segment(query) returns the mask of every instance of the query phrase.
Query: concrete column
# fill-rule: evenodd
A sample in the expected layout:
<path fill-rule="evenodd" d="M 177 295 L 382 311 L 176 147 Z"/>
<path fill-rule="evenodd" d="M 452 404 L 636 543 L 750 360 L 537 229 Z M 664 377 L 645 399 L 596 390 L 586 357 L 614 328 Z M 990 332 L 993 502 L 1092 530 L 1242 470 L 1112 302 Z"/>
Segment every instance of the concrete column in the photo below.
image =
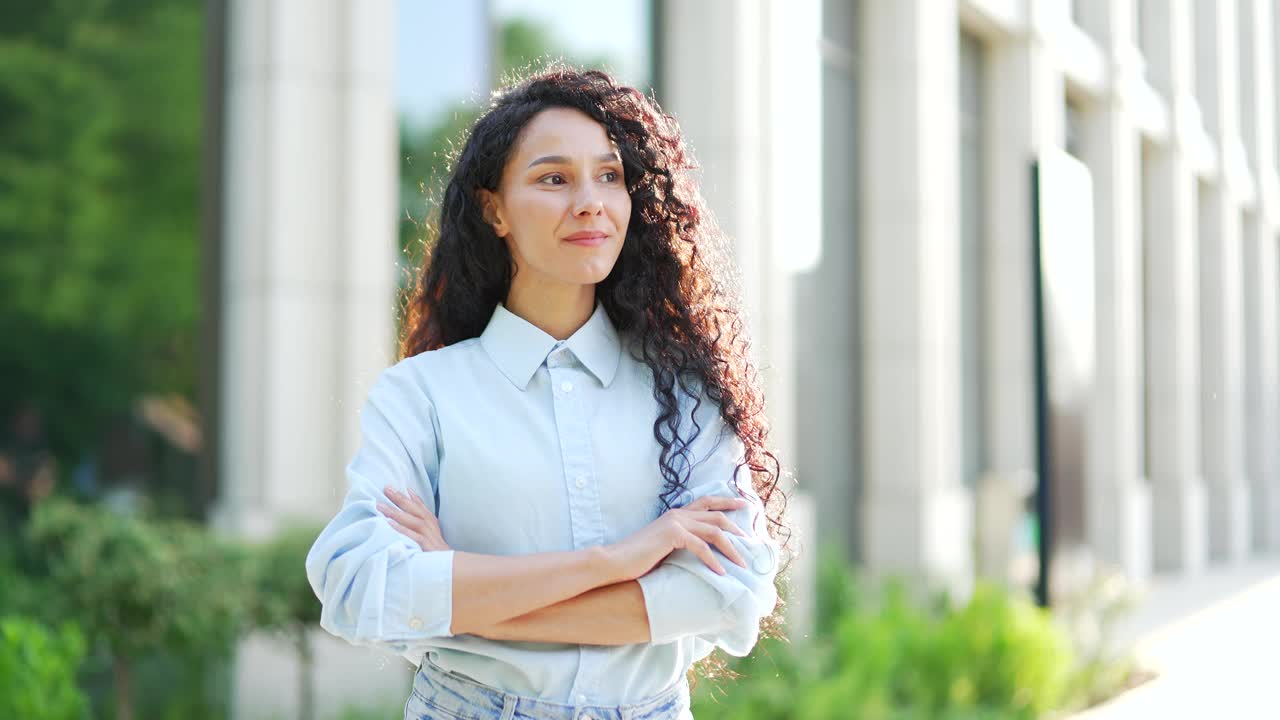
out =
<path fill-rule="evenodd" d="M 1280 263 L 1272 221 L 1260 219 L 1274 215 L 1249 214 L 1245 218 L 1243 235 L 1245 278 L 1244 320 L 1245 326 L 1245 433 L 1247 473 L 1250 482 L 1251 544 L 1257 551 L 1280 550 L 1280 406 L 1280 364 L 1277 357 L 1280 346 L 1277 284 L 1280 280 L 1276 272 Z"/>
<path fill-rule="evenodd" d="M 268 3 L 233 1 L 229 6 L 224 311 L 222 491 L 214 524 L 234 533 L 257 537 L 295 520 L 321 521 L 339 506 L 345 485 L 343 469 L 357 442 L 356 413 L 371 378 L 393 360 L 396 178 L 396 128 L 392 87 L 394 7 L 388 0 L 373 2 L 291 0 Z"/>
<path fill-rule="evenodd" d="M 803 359 L 804 371 L 797 374 L 797 418 L 804 418 L 804 432 L 797 432 L 797 471 L 802 487 L 814 494 L 817 534 L 809 551 L 821 546 L 852 560 L 860 557 L 861 516 L 858 511 L 860 492 L 859 379 L 860 358 L 858 292 L 861 283 L 857 253 L 858 222 L 862 200 L 859 194 L 858 107 L 860 94 L 856 36 L 861 26 L 855 3 L 828 3 L 823 28 L 828 50 L 825 57 L 821 140 L 822 144 L 823 224 L 821 261 L 814 269 L 796 276 L 796 354 Z"/>
<path fill-rule="evenodd" d="M 701 191 L 729 241 L 727 249 L 742 272 L 739 289 L 754 345 L 754 359 L 761 370 L 773 422 L 772 437 L 785 463 L 794 458 L 794 363 L 792 359 L 794 299 L 792 273 L 774 261 L 775 244 L 787 241 L 769 231 L 768 184 L 770 141 L 766 116 L 769 108 L 767 2 L 718 0 L 702 3 L 671 3 L 666 7 L 661 35 L 667 73 L 662 79 L 666 110 L 675 115 L 702 169 Z"/>
<path fill-rule="evenodd" d="M 1147 466 L 1152 486 L 1154 561 L 1156 569 L 1195 572 L 1203 567 L 1208 551 L 1205 488 L 1201 477 L 1199 316 L 1198 257 L 1196 242 L 1197 194 L 1190 154 L 1201 132 L 1198 106 L 1194 96 L 1192 57 L 1193 8 L 1191 0 L 1170 0 L 1166 3 L 1148 3 L 1145 17 L 1151 24 L 1149 61 L 1153 76 L 1171 99 L 1172 134 L 1167 143 L 1150 147 L 1144 158 L 1144 224 L 1146 328 Z"/>
<path fill-rule="evenodd" d="M 1278 314 L 1278 264 L 1275 227 L 1280 215 L 1280 189 L 1275 162 L 1275 14 L 1271 0 L 1241 0 L 1241 27 L 1249 29 L 1240 42 L 1251 49 L 1240 75 L 1244 139 L 1250 165 L 1254 168 L 1258 187 L 1256 211 L 1245 216 L 1242 236 L 1244 276 L 1244 372 L 1246 472 L 1250 485 L 1252 544 L 1256 550 L 1280 549 L 1280 356 L 1280 318 Z"/>
<path fill-rule="evenodd" d="M 1086 534 L 1097 561 L 1120 569 L 1131 580 L 1147 579 L 1151 568 L 1151 491 L 1143 475 L 1144 430 L 1143 391 L 1141 198 L 1140 183 L 1140 140 L 1132 115 L 1132 89 L 1142 78 L 1145 64 L 1135 48 L 1136 32 L 1132 21 L 1134 0 L 1103 3 L 1094 8 L 1101 43 L 1114 69 L 1106 95 L 1086 112 L 1082 148 L 1094 182 L 1097 367 L 1088 438 L 1089 456 L 1086 486 Z"/>
<path fill-rule="evenodd" d="M 732 245 L 729 249 L 741 271 L 741 289 L 744 308 L 753 320 L 753 333 L 762 314 L 762 288 L 767 269 L 761 249 L 766 237 L 758 201 L 763 182 L 762 169 L 765 127 L 763 123 L 764 87 L 762 3 L 758 0 L 739 3 L 726 0 L 697 3 L 666 3 L 662 14 L 664 23 L 659 32 L 665 74 L 660 80 L 665 110 L 676 117 L 701 169 L 701 192 Z"/>
<path fill-rule="evenodd" d="M 223 348 L 220 383 L 222 398 L 220 495 L 212 523 L 226 533 L 257 539 L 295 522 L 322 523 L 336 512 L 346 491 L 344 468 L 358 444 L 357 411 L 375 374 L 393 362 L 396 264 L 397 140 L 393 86 L 395 14 L 392 1 L 322 0 L 229 0 L 227 48 Z M 316 630 L 314 680 L 321 717 L 332 717 L 348 704 L 379 705 L 406 694 L 411 670 L 402 662 L 368 648 L 357 648 Z M 230 713 L 236 718 L 296 716 L 296 652 L 271 637 L 256 635 L 239 643 Z"/>
<path fill-rule="evenodd" d="M 961 483 L 959 296 L 958 165 L 958 20 L 953 0 L 872 0 L 861 8 L 865 98 L 862 134 L 864 208 L 861 243 L 865 287 L 862 295 L 864 416 L 875 419 L 864 427 L 865 468 L 864 507 L 864 554 L 868 565 L 878 571 L 913 573 L 963 589 L 972 568 L 971 498 Z"/>
<path fill-rule="evenodd" d="M 1064 146 L 1064 79 L 1053 59 L 1048 42 L 1054 27 L 1066 21 L 1065 15 L 1055 15 L 1039 5 L 1016 34 L 992 42 L 988 48 L 989 89 L 986 95 L 988 106 L 986 221 L 984 323 L 987 332 L 984 354 L 987 425 L 983 433 L 988 468 L 978 483 L 979 523 L 985 534 L 1002 513 L 995 510 L 1012 502 L 1019 520 L 1024 503 L 1036 489 L 1036 426 L 1032 263 L 1033 215 L 1031 184 L 1031 164 L 1042 149 Z M 1034 581 L 1034 565 L 1017 570 L 1010 567 L 1011 558 L 1001 553 L 997 536 L 994 548 L 983 542 L 983 574 L 1027 585 Z"/>
<path fill-rule="evenodd" d="M 1207 127 L 1220 148 L 1219 181 L 1203 187 L 1200 198 L 1201 405 L 1202 415 L 1203 469 L 1208 496 L 1211 557 L 1235 561 L 1247 552 L 1250 537 L 1248 485 L 1244 470 L 1245 461 L 1243 387 L 1242 259 L 1241 255 L 1240 198 L 1250 193 L 1248 169 L 1240 134 L 1236 2 L 1202 2 L 1197 5 L 1197 46 L 1198 74 Z"/>
<path fill-rule="evenodd" d="M 786 257 L 788 238 L 772 229 L 773 212 L 820 213 L 821 204 L 806 209 L 788 201 L 785 208 L 776 208 L 771 186 L 774 170 L 769 167 L 778 141 L 770 134 L 770 114 L 774 96 L 785 94 L 771 83 L 771 67 L 779 35 L 771 31 L 770 14 L 778 11 L 777 0 L 715 0 L 697 3 L 666 3 L 660 33 L 665 74 L 661 79 L 664 109 L 675 116 L 702 169 L 701 192 L 730 242 L 727 248 L 741 271 L 739 289 L 753 344 L 753 358 L 763 381 L 771 427 L 771 442 L 786 472 L 792 472 L 795 465 L 796 431 L 795 295 L 793 270 L 777 259 Z M 803 557 L 794 579 L 801 583 L 813 577 L 812 557 Z M 807 500 L 800 500 L 793 518 L 799 525 L 807 525 Z M 818 36 L 815 28 L 809 50 L 815 74 L 818 66 Z M 804 107 L 818 105 L 820 97 L 800 103 Z M 793 489 L 785 477 L 780 487 L 790 493 Z M 800 585 L 795 591 L 802 595 L 811 589 Z M 801 611 L 798 622 L 809 622 Z"/>

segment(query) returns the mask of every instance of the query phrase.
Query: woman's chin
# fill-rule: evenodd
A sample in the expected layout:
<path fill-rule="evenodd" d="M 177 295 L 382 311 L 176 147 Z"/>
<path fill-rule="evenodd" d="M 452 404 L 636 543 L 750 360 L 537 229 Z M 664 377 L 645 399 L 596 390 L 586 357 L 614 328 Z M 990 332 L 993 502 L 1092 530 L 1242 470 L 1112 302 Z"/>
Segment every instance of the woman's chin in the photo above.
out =
<path fill-rule="evenodd" d="M 582 268 L 566 277 L 567 281 L 575 284 L 584 285 L 595 285 L 603 281 L 609 275 L 613 268 L 612 264 L 607 266 L 593 266 Z"/>

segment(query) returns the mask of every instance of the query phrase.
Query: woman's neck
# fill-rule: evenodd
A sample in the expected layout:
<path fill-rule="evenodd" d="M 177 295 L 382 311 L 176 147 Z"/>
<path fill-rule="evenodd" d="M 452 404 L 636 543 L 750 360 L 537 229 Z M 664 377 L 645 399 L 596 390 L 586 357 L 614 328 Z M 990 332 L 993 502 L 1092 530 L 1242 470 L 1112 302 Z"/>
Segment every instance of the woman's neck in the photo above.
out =
<path fill-rule="evenodd" d="M 595 309 L 595 285 L 581 285 L 559 291 L 547 288 L 531 289 L 521 289 L 513 286 L 504 303 L 506 309 L 524 319 L 558 340 L 567 339 L 588 321 Z"/>

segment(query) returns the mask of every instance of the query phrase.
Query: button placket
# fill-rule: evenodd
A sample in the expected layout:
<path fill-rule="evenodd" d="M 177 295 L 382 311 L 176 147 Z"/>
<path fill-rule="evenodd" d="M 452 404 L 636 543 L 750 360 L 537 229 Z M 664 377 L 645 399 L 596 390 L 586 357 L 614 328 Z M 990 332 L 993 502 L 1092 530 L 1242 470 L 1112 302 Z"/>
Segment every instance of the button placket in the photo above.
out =
<path fill-rule="evenodd" d="M 570 523 L 574 549 L 581 549 L 604 544 L 603 518 L 597 487 L 589 481 L 595 472 L 589 420 L 586 416 L 587 401 L 582 394 L 589 385 L 585 373 L 567 348 L 553 352 L 547 363 L 551 379 L 553 408 L 568 499 Z M 579 705 L 585 705 L 586 692 L 593 686 L 590 647 L 579 646 L 580 668 L 573 682 L 573 690 Z"/>

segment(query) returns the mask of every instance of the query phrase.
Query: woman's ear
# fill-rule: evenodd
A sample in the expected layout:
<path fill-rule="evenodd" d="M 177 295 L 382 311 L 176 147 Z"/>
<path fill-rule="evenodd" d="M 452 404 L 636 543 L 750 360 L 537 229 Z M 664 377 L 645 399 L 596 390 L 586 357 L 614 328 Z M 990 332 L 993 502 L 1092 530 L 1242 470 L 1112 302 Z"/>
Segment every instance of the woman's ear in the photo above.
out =
<path fill-rule="evenodd" d="M 487 189 L 482 188 L 477 190 L 477 198 L 481 206 L 484 220 L 491 225 L 499 238 L 503 238 L 509 233 L 503 218 L 496 194 Z"/>

